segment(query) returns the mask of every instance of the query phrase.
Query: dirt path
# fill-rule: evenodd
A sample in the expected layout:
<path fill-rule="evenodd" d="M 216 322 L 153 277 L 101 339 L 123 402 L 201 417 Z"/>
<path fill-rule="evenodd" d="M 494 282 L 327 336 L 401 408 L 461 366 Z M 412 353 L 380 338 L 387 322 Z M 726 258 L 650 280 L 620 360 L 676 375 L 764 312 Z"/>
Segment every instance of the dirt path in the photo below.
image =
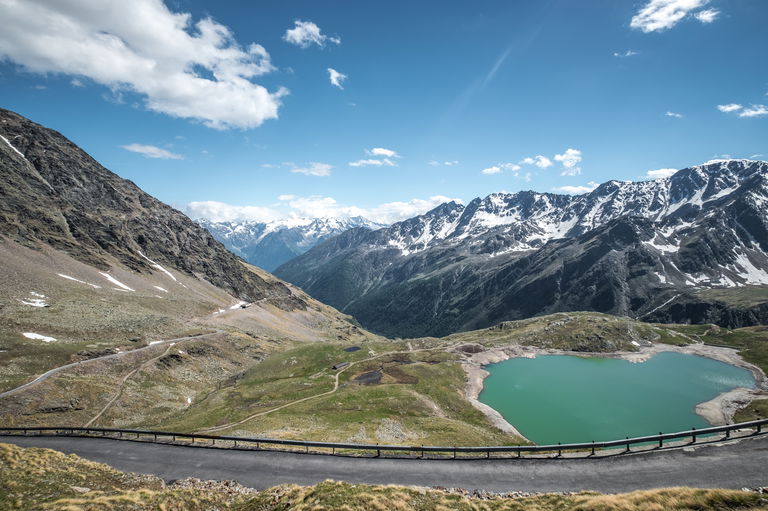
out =
<path fill-rule="evenodd" d="M 169 343 L 176 343 L 194 339 L 201 339 L 223 333 L 223 330 L 217 330 L 214 332 L 191 336 L 180 337 L 178 338 L 155 342 L 141 348 L 125 351 L 68 364 L 49 370 L 28 383 L 19 386 L 13 389 L 0 393 L 0 398 L 11 396 L 39 383 L 60 372 L 75 367 L 81 367 L 85 365 L 114 358 L 118 358 L 129 354 L 133 354 Z"/>
<path fill-rule="evenodd" d="M 358 364 L 366 362 L 390 355 L 399 354 L 405 354 L 454 348 L 463 343 L 459 343 L 449 346 L 442 346 L 412 350 L 386 352 L 364 359 L 352 362 L 340 370 L 335 374 L 333 389 L 329 391 L 299 399 L 271 409 L 253 414 L 239 421 L 196 431 L 196 433 L 212 433 L 221 431 L 238 426 L 255 418 L 269 414 L 309 400 L 318 398 L 334 394 L 339 389 L 339 381 L 341 374 Z"/>
<path fill-rule="evenodd" d="M 183 342 L 201 338 L 201 336 L 200 336 L 178 340 L 172 340 L 166 350 L 161 354 L 146 361 L 125 375 L 120 382 L 120 385 L 116 394 L 95 416 L 86 423 L 83 427 L 89 427 L 105 413 L 122 395 L 128 380 L 135 374 L 152 363 L 169 354 L 174 346 Z M 214 334 L 205 334 L 209 336 Z"/>

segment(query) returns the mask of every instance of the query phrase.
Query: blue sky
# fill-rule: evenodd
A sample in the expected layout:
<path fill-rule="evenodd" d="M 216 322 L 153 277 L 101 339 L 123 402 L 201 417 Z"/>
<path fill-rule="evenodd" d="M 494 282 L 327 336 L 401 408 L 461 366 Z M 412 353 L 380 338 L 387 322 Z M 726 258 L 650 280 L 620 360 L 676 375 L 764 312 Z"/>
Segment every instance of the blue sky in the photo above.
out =
<path fill-rule="evenodd" d="M 64 133 L 107 167 L 166 202 L 215 219 L 272 219 L 287 215 L 363 214 L 385 222 L 417 214 L 449 197 L 466 201 L 501 190 L 578 191 L 610 179 L 646 179 L 649 171 L 685 167 L 723 156 L 764 158 L 768 151 L 768 31 L 768 3 L 762 0 L 614 0 L 357 2 L 136 0 L 132 2 L 84 0 L 0 2 L 0 95 L 3 106 Z"/>

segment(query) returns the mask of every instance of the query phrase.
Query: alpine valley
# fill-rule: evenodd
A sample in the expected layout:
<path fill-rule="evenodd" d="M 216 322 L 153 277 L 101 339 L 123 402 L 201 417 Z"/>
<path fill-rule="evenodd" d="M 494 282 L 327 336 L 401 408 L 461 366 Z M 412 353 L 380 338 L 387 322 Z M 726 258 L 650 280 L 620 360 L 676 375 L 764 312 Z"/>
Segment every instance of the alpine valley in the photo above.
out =
<path fill-rule="evenodd" d="M 247 261 L 268 271 L 272 271 L 279 266 L 293 258 L 304 253 L 319 243 L 352 228 L 378 229 L 385 226 L 361 217 L 342 217 L 314 218 L 299 217 L 269 222 L 243 221 L 215 222 L 199 218 L 198 223 L 204 227 L 231 251 Z"/>
<path fill-rule="evenodd" d="M 591 310 L 652 322 L 711 323 L 733 328 L 768 322 L 768 162 L 748 160 L 715 160 L 679 171 L 668 178 L 636 182 L 609 181 L 582 195 L 563 195 L 525 191 L 513 194 L 495 193 L 467 204 L 445 203 L 424 214 L 376 231 L 356 227 L 321 243 L 275 270 L 276 275 L 301 287 L 312 296 L 354 316 L 365 328 L 389 336 L 439 335 L 487 327 L 499 322 L 564 311 Z"/>

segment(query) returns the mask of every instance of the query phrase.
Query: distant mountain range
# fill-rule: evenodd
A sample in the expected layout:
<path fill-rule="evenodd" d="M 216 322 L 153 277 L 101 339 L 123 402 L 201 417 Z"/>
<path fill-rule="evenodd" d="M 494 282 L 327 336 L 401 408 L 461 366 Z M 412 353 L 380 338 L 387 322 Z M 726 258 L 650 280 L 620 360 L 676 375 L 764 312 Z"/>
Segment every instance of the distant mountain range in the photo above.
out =
<path fill-rule="evenodd" d="M 404 336 L 439 335 L 488 326 L 503 321 L 560 311 L 591 310 L 655 321 L 712 322 L 728 326 L 741 326 L 768 321 L 768 304 L 759 298 L 768 284 L 768 163 L 748 160 L 719 160 L 681 170 L 669 178 L 638 182 L 608 181 L 589 193 L 574 196 L 526 191 L 512 194 L 498 193 L 475 199 L 466 206 L 451 201 L 426 213 L 380 230 L 353 229 L 324 242 L 278 268 L 274 274 L 296 284 L 316 298 L 354 316 L 366 327 L 383 334 Z M 738 295 L 749 288 L 757 300 L 740 299 Z"/>
<path fill-rule="evenodd" d="M 216 239 L 224 244 L 227 248 L 247 261 L 268 271 L 272 271 L 282 264 L 314 247 L 318 243 L 352 228 L 378 229 L 385 226 L 361 217 L 340 217 L 336 218 L 292 218 L 265 223 L 253 221 L 229 222 L 214 222 L 202 219 L 197 222 L 207 229 Z"/>

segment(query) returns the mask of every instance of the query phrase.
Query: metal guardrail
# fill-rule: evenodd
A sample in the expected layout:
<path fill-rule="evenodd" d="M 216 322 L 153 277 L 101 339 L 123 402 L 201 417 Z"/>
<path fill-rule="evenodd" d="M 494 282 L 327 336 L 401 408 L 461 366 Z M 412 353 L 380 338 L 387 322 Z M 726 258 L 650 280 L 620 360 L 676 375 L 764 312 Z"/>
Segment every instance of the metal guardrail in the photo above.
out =
<path fill-rule="evenodd" d="M 374 453 L 378 458 L 384 453 L 420 453 L 422 458 L 425 453 L 441 453 L 456 458 L 458 454 L 477 454 L 489 459 L 495 454 L 516 454 L 519 458 L 524 453 L 556 453 L 560 457 L 564 451 L 581 452 L 589 452 L 588 456 L 595 455 L 597 449 L 605 449 L 625 447 L 625 452 L 631 452 L 631 445 L 646 444 L 656 444 L 658 449 L 663 448 L 666 441 L 690 438 L 693 444 L 699 438 L 724 432 L 726 440 L 730 438 L 733 431 L 753 430 L 752 435 L 758 435 L 763 433 L 762 427 L 768 425 L 768 419 L 747 422 L 678 432 L 608 441 L 549 445 L 479 446 L 415 446 L 345 443 L 310 441 L 251 437 L 240 437 L 144 430 L 108 428 L 60 427 L 0 427 L 0 436 L 28 435 L 39 436 L 66 436 L 138 440 L 157 443 L 169 443 L 178 444 L 180 440 L 189 440 L 184 445 L 203 447 L 213 447 L 258 450 L 268 450 L 264 446 L 280 446 L 303 447 L 305 452 L 310 453 L 310 448 L 325 449 L 325 451 L 312 451 L 313 454 L 358 455 L 365 452 Z M 210 444 L 195 443 L 199 440 L 210 441 Z M 229 448 L 222 443 L 233 443 Z"/>

